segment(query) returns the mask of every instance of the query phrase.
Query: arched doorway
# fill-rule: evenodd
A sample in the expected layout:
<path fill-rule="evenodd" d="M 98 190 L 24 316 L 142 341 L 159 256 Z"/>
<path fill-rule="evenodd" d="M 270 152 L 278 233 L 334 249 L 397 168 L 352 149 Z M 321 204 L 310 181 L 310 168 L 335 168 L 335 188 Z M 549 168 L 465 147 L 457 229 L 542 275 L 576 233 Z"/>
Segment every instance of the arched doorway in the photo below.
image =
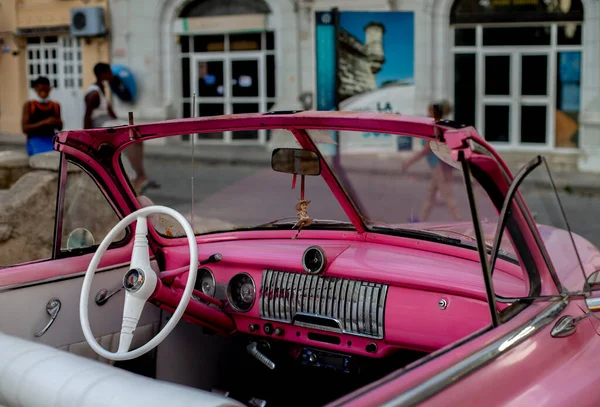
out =
<path fill-rule="evenodd" d="M 276 102 L 275 44 L 274 32 L 267 30 L 266 18 L 272 12 L 265 0 L 197 0 L 188 3 L 182 8 L 175 23 L 175 31 L 178 36 L 179 57 L 181 70 L 180 99 L 182 117 L 190 117 L 193 113 L 192 100 L 194 91 L 196 94 L 196 115 L 201 117 L 227 114 L 264 112 L 269 110 Z M 248 131 L 244 132 L 227 132 L 196 135 L 198 142 L 221 143 L 264 144 L 267 140 L 267 134 L 263 131 Z M 184 140 L 189 140 L 190 136 L 183 136 Z"/>
<path fill-rule="evenodd" d="M 499 149 L 522 150 L 558 150 L 578 147 L 578 119 L 580 110 L 583 6 L 581 0 L 456 0 L 451 8 L 450 21 L 453 34 L 454 88 L 455 119 L 465 124 L 476 126 L 484 137 Z"/>

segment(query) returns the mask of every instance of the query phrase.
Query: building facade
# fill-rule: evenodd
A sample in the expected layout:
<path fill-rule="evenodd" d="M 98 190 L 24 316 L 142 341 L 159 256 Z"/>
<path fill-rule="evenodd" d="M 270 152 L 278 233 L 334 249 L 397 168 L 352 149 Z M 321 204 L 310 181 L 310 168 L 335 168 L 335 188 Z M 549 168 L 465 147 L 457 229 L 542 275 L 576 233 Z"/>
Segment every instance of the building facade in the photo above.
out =
<path fill-rule="evenodd" d="M 44 66 L 46 51 L 56 48 L 64 54 L 82 52 L 81 78 L 75 74 L 73 80 L 85 87 L 94 61 L 102 59 L 129 67 L 137 79 L 138 96 L 133 105 L 115 101 L 115 109 L 122 118 L 131 110 L 137 123 L 182 117 L 278 110 L 317 109 L 316 14 L 337 7 L 342 11 L 406 11 L 414 13 L 414 95 L 413 113 L 425 115 L 430 101 L 448 99 L 454 106 L 454 119 L 474 126 L 504 154 L 525 154 L 542 153 L 582 170 L 600 172 L 600 6 L 600 0 L 373 0 L 366 2 L 362 0 L 111 0 L 109 10 L 110 36 L 87 43 L 68 42 L 68 35 L 50 45 L 40 34 L 38 43 L 23 34 L 25 29 L 57 26 L 66 22 L 66 10 L 73 6 L 93 6 L 92 1 L 50 0 L 3 0 L 0 7 L 0 31 L 5 43 L 15 43 L 20 50 L 17 56 L 8 53 L 0 54 L 0 131 L 17 128 L 20 102 L 26 98 L 25 82 L 37 68 L 36 55 L 40 51 L 39 65 Z M 373 88 L 374 78 L 385 64 L 394 41 L 380 41 L 385 29 L 375 21 L 357 37 L 341 31 L 339 98 L 343 98 Z M 200 143 L 267 146 L 271 135 L 263 132 L 197 134 Z M 48 23 L 49 12 L 42 12 L 41 4 L 65 11 L 54 23 Z M 159 142 L 188 143 L 191 136 L 183 135 Z M 34 9 L 45 17 L 30 18 Z M 9 102 L 14 95 L 18 95 L 19 104 Z M 104 53 L 110 41 L 110 53 Z M 11 81 L 3 72 L 11 72 Z M 194 92 L 197 104 L 192 106 Z"/>
<path fill-rule="evenodd" d="M 49 77 L 53 90 L 50 98 L 60 101 L 65 128 L 81 128 L 83 124 L 84 107 L 83 90 L 94 81 L 93 66 L 100 61 L 109 61 L 110 53 L 110 42 L 108 36 L 81 39 L 72 35 L 70 31 L 71 19 L 71 9 L 83 7 L 103 8 L 106 26 L 109 22 L 107 0 L 2 0 L 0 4 L 0 90 L 0 133 L 21 134 L 21 124 L 22 106 L 28 98 L 33 97 L 30 82 L 39 76 Z"/>
<path fill-rule="evenodd" d="M 336 7 L 343 11 L 413 11 L 415 23 L 414 113 L 426 114 L 428 102 L 446 98 L 454 104 L 456 120 L 473 125 L 503 153 L 542 153 L 557 157 L 584 170 L 600 171 L 600 7 L 599 0 L 374 0 L 367 2 L 359 0 L 111 0 L 112 62 L 130 66 L 139 81 L 139 99 L 134 106 L 120 105 L 119 109 L 132 111 L 139 122 L 169 118 L 263 111 L 316 108 L 315 14 Z M 380 38 L 382 27 L 374 24 L 366 28 L 363 41 L 346 34 L 340 50 L 345 57 L 339 92 L 351 94 L 359 87 L 372 88 L 373 77 L 385 62 Z M 266 145 L 270 135 L 255 133 L 242 134 L 212 134 L 199 136 L 200 142 Z M 191 106 L 193 91 L 198 99 L 195 109 Z M 184 136 L 172 142 L 188 142 L 189 136 Z"/>

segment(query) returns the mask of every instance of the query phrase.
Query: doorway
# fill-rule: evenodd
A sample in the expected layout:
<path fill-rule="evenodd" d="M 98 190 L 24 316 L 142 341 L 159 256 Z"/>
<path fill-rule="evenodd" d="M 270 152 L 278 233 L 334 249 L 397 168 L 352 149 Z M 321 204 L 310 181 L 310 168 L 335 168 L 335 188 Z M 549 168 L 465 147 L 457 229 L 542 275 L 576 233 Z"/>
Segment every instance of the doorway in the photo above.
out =
<path fill-rule="evenodd" d="M 182 117 L 190 117 L 194 115 L 201 117 L 231 114 L 266 112 L 275 104 L 275 63 L 273 33 L 264 32 L 260 33 L 185 36 L 180 38 L 182 70 Z M 195 135 L 197 141 L 203 143 L 263 144 L 267 142 L 267 131 L 255 131 L 207 133 Z M 192 105 L 192 99 L 195 92 L 196 98 L 195 111 Z M 190 141 L 191 136 L 182 136 L 183 140 Z"/>
<path fill-rule="evenodd" d="M 27 74 L 29 93 L 29 98 L 34 98 L 35 94 L 31 86 L 32 81 L 41 76 L 47 77 L 50 81 L 52 88 L 51 99 L 60 103 L 64 129 L 81 129 L 83 125 L 84 106 L 82 86 L 82 53 L 80 40 L 69 36 L 45 36 L 43 37 L 31 37 L 27 38 L 26 54 Z"/>

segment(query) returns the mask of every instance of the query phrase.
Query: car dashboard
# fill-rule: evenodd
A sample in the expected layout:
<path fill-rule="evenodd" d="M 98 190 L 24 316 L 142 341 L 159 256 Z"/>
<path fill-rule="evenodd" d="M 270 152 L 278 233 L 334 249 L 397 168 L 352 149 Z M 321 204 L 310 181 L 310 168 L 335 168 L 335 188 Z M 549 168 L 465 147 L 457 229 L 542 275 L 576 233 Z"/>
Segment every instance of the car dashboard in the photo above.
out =
<path fill-rule="evenodd" d="M 187 313 L 200 320 L 203 315 L 194 315 L 193 303 L 203 303 L 213 308 L 220 308 L 233 322 L 236 334 L 244 334 L 258 339 L 286 343 L 301 358 L 317 363 L 330 353 L 362 356 L 370 358 L 383 358 L 402 348 L 431 353 L 490 324 L 490 318 L 481 269 L 475 250 L 462 257 L 411 248 L 376 243 L 323 240 L 300 240 L 254 239 L 199 244 L 199 259 L 212 256 L 218 260 L 199 267 L 193 296 Z M 518 295 L 525 287 L 519 266 L 499 261 L 494 278 L 496 289 Z M 188 256 L 187 247 L 169 247 L 164 254 L 168 268 L 183 267 Z M 179 287 L 180 293 L 188 280 L 186 271 L 175 278 L 171 287 Z M 207 302 L 206 298 L 215 298 L 219 303 Z M 322 358 L 314 356 L 320 351 Z"/>

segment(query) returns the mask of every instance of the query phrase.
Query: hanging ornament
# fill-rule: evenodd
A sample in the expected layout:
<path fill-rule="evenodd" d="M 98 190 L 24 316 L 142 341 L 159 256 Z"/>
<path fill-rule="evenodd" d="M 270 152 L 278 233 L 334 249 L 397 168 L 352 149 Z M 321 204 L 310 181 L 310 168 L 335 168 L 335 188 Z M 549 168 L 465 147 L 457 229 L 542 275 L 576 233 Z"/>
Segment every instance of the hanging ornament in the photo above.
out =
<path fill-rule="evenodd" d="M 298 231 L 296 235 L 291 239 L 296 239 L 303 227 L 310 226 L 314 221 L 308 216 L 307 212 L 307 208 L 311 201 L 304 199 L 305 185 L 305 176 L 301 174 L 301 191 L 300 198 L 295 208 L 300 219 L 297 222 L 292 229 L 298 227 Z M 295 179 L 294 177 L 293 187 L 294 189 L 295 183 Z"/>

